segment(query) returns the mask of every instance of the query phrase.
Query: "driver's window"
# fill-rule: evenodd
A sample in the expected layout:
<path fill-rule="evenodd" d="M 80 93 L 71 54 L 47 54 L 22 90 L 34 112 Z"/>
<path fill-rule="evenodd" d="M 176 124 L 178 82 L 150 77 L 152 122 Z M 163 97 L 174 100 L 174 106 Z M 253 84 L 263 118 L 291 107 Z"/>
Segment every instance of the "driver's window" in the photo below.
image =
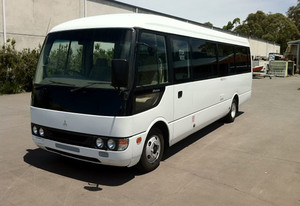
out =
<path fill-rule="evenodd" d="M 138 67 L 137 86 L 145 86 L 156 85 L 168 82 L 168 67 L 167 62 L 166 45 L 164 36 L 163 36 L 145 32 L 141 34 L 138 47 L 138 54 L 137 63 Z"/>

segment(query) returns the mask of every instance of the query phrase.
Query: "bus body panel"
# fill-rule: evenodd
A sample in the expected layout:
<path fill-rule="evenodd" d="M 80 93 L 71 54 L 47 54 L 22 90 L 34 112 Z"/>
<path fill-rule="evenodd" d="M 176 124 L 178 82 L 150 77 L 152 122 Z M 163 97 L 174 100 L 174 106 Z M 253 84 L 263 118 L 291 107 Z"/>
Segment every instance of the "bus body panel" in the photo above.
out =
<path fill-rule="evenodd" d="M 155 123 L 161 120 L 167 124 L 169 124 L 169 122 L 173 121 L 173 90 L 174 90 L 173 86 L 166 86 L 162 98 L 157 106 L 153 108 L 143 112 L 133 115 L 133 126 L 135 130 L 136 134 L 137 132 L 138 131 L 143 132 L 147 131 L 148 132 Z"/>
<path fill-rule="evenodd" d="M 224 116 L 229 112 L 233 98 L 236 94 L 240 98 L 239 105 L 243 103 L 251 97 L 251 84 L 252 74 L 245 74 L 237 76 L 230 76 L 201 81 L 178 85 L 174 85 L 174 121 L 172 125 L 174 126 L 174 135 L 171 141 L 171 145 L 176 143 L 191 134 L 200 129 L 201 129 Z M 182 92 L 182 97 L 178 99 L 178 92 Z"/>
<path fill-rule="evenodd" d="M 197 131 L 203 128 L 221 118 L 227 114 L 229 110 L 228 111 L 228 107 L 231 103 L 232 102 L 228 100 L 208 108 L 206 108 L 202 110 L 187 116 L 173 123 L 174 133 L 174 137 L 171 141 L 171 145 L 175 144 L 176 143 Z"/>

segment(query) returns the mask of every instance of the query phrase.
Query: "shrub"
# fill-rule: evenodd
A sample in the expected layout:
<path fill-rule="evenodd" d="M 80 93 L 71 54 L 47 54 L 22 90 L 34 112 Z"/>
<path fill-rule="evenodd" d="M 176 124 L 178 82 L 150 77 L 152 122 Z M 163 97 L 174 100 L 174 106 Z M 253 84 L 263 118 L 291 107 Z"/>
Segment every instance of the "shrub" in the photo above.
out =
<path fill-rule="evenodd" d="M 16 51 L 15 46 L 16 43 L 15 40 L 7 40 L 7 44 L 0 49 L 0 94 L 9 94 L 23 92 L 25 91 L 28 92 L 32 91 L 32 82 L 36 67 L 40 50 L 40 48 L 32 50 L 28 49 L 24 49 L 21 51 Z"/>

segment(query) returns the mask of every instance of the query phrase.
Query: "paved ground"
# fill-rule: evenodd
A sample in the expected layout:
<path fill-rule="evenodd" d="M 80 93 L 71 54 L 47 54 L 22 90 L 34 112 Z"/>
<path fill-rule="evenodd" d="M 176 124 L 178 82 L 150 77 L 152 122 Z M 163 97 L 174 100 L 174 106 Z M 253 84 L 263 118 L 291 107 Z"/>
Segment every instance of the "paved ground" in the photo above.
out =
<path fill-rule="evenodd" d="M 233 124 L 224 124 L 219 121 L 184 140 L 170 149 L 158 169 L 148 174 L 142 175 L 137 174 L 134 169 L 109 167 L 90 164 L 65 158 L 49 153 L 37 148 L 31 140 L 29 107 L 30 101 L 30 94 L 20 94 L 0 97 L 0 206 L 41 205 L 45 206 L 102 205 L 196 205 L 265 206 L 300 205 L 300 77 L 288 77 L 290 78 L 258 79 L 253 81 L 253 98 L 242 106 L 240 114 Z"/>

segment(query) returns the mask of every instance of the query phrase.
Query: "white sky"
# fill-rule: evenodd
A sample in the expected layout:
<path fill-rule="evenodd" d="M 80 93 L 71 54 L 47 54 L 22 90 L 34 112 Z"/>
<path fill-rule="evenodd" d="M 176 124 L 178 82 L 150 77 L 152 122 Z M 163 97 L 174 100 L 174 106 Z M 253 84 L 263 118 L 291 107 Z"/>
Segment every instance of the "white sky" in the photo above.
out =
<path fill-rule="evenodd" d="M 225 25 L 227 25 L 228 21 L 231 21 L 235 18 L 239 17 L 242 23 L 250 13 L 256 13 L 257 10 L 261 10 L 266 13 L 281 13 L 285 15 L 289 7 L 297 5 L 297 0 L 115 0 L 117 1 L 144 8 L 191 20 L 196 21 L 201 23 L 210 22 L 215 26 L 221 28 Z"/>

